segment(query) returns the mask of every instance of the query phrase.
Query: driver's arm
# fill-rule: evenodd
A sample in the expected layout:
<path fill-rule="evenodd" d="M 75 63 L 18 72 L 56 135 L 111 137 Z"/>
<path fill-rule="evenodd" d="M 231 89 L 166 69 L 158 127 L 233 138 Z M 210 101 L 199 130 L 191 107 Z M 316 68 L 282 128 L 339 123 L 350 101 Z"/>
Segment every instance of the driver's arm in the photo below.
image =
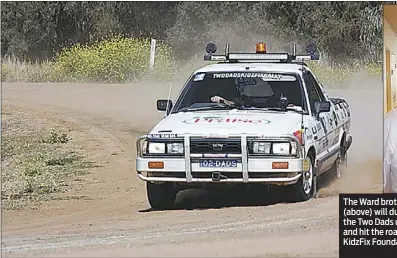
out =
<path fill-rule="evenodd" d="M 228 105 L 234 105 L 235 103 L 235 102 L 228 100 L 219 96 L 213 96 L 212 98 L 211 96 L 211 101 L 217 103 L 224 103 Z"/>

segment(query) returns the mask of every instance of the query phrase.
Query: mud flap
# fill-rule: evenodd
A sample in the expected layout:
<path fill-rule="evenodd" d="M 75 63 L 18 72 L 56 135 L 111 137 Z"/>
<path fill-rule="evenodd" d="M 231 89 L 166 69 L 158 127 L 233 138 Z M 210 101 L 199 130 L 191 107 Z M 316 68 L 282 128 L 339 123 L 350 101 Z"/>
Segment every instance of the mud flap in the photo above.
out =
<path fill-rule="evenodd" d="M 317 189 L 318 191 L 317 186 L 318 182 L 317 173 L 317 168 L 318 167 L 314 166 L 313 173 L 313 198 L 317 198 L 318 197 L 317 194 L 318 192 Z M 317 162 L 316 163 L 317 165 Z"/>

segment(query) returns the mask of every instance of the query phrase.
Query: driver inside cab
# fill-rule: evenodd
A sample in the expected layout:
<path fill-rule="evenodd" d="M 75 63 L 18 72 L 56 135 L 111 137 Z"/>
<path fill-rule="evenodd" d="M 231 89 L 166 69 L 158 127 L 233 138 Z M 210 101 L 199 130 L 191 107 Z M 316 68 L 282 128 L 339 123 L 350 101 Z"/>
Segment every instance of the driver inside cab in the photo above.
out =
<path fill-rule="evenodd" d="M 248 108 L 255 107 L 279 107 L 282 101 L 287 101 L 283 94 L 277 98 L 274 93 L 272 89 L 268 83 L 264 81 L 257 82 L 255 78 L 236 78 L 235 83 L 236 87 L 235 88 L 238 92 L 240 97 L 236 98 L 235 101 L 232 101 L 216 95 L 211 97 L 211 102 L 217 103 L 221 103 L 233 106 L 235 105 Z M 293 107 L 293 104 L 288 104 L 288 107 Z"/>

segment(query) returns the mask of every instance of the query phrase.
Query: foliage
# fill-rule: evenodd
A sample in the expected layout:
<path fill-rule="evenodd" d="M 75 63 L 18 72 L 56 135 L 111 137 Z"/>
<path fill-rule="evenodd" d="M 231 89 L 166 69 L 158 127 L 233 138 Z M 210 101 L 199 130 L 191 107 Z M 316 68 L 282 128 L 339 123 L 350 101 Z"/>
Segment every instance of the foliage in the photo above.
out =
<path fill-rule="evenodd" d="M 165 29 L 173 23 L 176 14 L 173 10 L 178 3 L 174 2 L 122 2 L 100 1 L 62 1 L 32 2 L 23 1 L 19 2 L 1 1 L 1 18 L 2 35 L 1 39 L 2 51 L 2 56 L 13 56 L 22 61 L 39 61 L 52 59 L 54 55 L 66 46 L 78 44 L 89 44 L 113 34 L 123 34 L 133 37 L 149 37 L 154 36 L 160 39 L 165 39 Z"/>
<path fill-rule="evenodd" d="M 84 1 L 12 2 L 1 2 L 2 28 L 2 56 L 13 56 L 22 61 L 37 61 L 50 60 L 66 46 L 81 44 L 90 44 L 114 34 L 120 34 L 135 38 L 155 38 L 166 42 L 173 50 L 175 55 L 184 59 L 190 58 L 192 54 L 203 49 L 210 40 L 218 43 L 230 42 L 233 49 L 239 50 L 259 40 L 264 40 L 270 44 L 272 50 L 285 49 L 290 50 L 291 42 L 296 42 L 302 46 L 310 41 L 316 42 L 322 53 L 334 61 L 343 58 L 355 58 L 372 61 L 380 59 L 382 47 L 381 2 L 207 2 L 132 2 Z"/>
<path fill-rule="evenodd" d="M 118 36 L 96 42 L 91 45 L 85 45 L 77 44 L 69 48 L 63 49 L 54 61 L 59 68 L 61 73 L 75 81 L 81 81 L 85 80 L 97 82 L 122 82 L 131 81 L 141 77 L 149 72 L 150 39 L 138 38 L 129 38 Z M 161 79 L 169 79 L 174 69 L 174 64 L 171 55 L 171 48 L 161 43 L 156 43 L 156 56 L 154 70 L 154 75 Z"/>
<path fill-rule="evenodd" d="M 148 76 L 168 80 L 178 76 L 187 76 L 202 63 L 195 59 L 196 54 L 201 60 L 203 51 L 208 42 L 215 42 L 221 52 L 225 43 L 230 43 L 231 51 L 253 51 L 257 41 L 266 41 L 269 51 L 291 51 L 292 42 L 298 44 L 298 52 L 304 52 L 304 46 L 309 42 L 316 42 L 323 62 L 315 67 L 329 81 L 333 76 L 338 80 L 344 80 L 349 71 L 353 72 L 362 67 L 373 76 L 380 73 L 379 66 L 376 62 L 382 59 L 382 37 L 381 2 L 185 2 L 54 2 L 2 2 L 2 81 L 49 82 L 71 82 L 76 81 L 99 82 L 128 82 Z M 153 37 L 158 40 L 157 55 L 154 74 L 148 74 L 149 54 L 149 40 Z"/>
<path fill-rule="evenodd" d="M 179 45 L 185 46 L 177 51 L 185 58 L 193 51 L 204 49 L 206 43 L 213 41 L 222 44 L 229 41 L 233 50 L 245 50 L 246 46 L 253 46 L 256 41 L 266 41 L 272 51 L 286 50 L 290 51 L 292 42 L 299 44 L 301 50 L 308 42 L 315 42 L 323 56 L 327 55 L 331 61 L 344 61 L 351 58 L 372 61 L 381 59 L 382 38 L 381 3 L 357 2 L 184 2 L 178 6 L 178 13 L 176 23 L 168 30 L 167 40 L 173 48 Z"/>

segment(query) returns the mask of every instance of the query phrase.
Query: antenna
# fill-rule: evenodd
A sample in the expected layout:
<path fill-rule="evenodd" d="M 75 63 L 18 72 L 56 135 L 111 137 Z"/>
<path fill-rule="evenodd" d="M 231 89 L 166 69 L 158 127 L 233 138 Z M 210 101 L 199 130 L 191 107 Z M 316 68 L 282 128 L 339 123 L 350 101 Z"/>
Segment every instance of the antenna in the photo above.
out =
<path fill-rule="evenodd" d="M 301 135 L 302 143 L 303 147 L 305 143 L 304 132 L 305 134 L 304 117 L 303 113 L 304 103 L 304 99 L 305 94 L 303 86 L 302 89 L 302 95 L 301 106 L 302 110 L 301 117 Z M 293 46 L 293 56 L 296 57 L 296 43 L 294 43 Z M 305 66 L 303 62 L 301 64 L 302 73 L 303 72 L 305 68 L 303 67 Z"/>
<path fill-rule="evenodd" d="M 225 56 L 227 57 L 229 54 L 229 48 L 230 46 L 228 42 L 225 47 Z"/>
<path fill-rule="evenodd" d="M 166 111 L 165 116 L 169 115 L 168 114 L 169 104 L 170 97 L 171 95 L 172 83 L 171 81 L 168 94 Z"/>

